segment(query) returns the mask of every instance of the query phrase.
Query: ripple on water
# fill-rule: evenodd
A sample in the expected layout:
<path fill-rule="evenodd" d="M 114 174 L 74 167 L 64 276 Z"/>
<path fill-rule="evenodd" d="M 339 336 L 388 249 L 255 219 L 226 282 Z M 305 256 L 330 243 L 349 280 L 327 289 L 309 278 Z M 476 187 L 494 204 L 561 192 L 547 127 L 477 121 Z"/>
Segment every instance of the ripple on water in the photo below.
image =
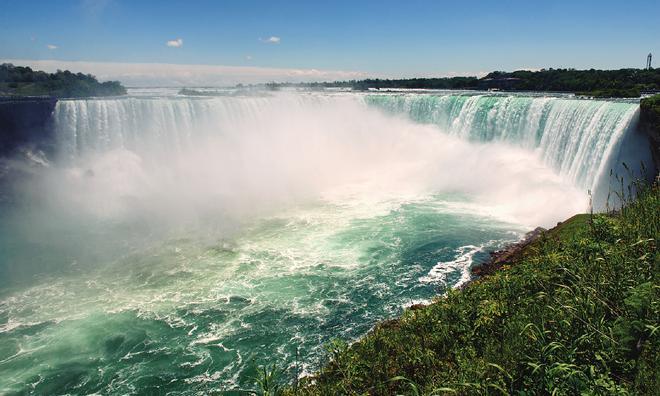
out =
<path fill-rule="evenodd" d="M 39 393 L 141 393 L 166 389 L 184 394 L 250 386 L 258 364 L 274 363 L 291 366 L 299 359 L 299 370 L 310 373 L 324 357 L 324 345 L 336 338 L 352 340 L 366 333 L 377 321 L 397 315 L 408 304 L 429 299 L 441 288 L 459 284 L 466 270 L 481 250 L 486 250 L 496 241 L 512 239 L 511 226 L 476 216 L 453 212 L 429 197 L 416 201 L 385 205 L 371 214 L 362 207 L 327 205 L 253 224 L 230 239 L 212 243 L 183 239 L 130 252 L 116 261 L 76 276 L 67 275 L 18 291 L 0 303 L 0 392 L 30 390 Z"/>

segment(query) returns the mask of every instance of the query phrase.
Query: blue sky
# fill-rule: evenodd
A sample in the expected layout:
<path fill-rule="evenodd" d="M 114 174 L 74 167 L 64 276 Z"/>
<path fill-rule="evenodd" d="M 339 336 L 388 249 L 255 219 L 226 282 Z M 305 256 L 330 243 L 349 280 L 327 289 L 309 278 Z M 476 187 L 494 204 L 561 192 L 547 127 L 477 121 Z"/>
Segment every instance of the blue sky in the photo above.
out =
<path fill-rule="evenodd" d="M 78 0 L 64 1 L 0 0 L 0 60 L 27 60 L 82 61 L 96 64 L 119 63 L 126 64 L 141 63 L 233 66 L 260 69 L 350 71 L 366 75 L 391 77 L 467 74 L 491 71 L 549 67 L 604 68 L 642 67 L 648 52 L 654 52 L 660 63 L 660 1 L 530 1 L 401 1 L 258 1 L 254 0 L 216 1 Z"/>

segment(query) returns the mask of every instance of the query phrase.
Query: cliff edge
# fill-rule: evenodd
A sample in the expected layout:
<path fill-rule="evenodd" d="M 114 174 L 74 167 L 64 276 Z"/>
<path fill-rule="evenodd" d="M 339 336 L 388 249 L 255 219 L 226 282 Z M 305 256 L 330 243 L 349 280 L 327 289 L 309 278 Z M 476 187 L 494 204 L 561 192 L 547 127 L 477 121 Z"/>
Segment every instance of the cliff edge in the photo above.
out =
<path fill-rule="evenodd" d="M 51 97 L 6 97 L 0 99 L 0 156 L 5 156 L 12 153 L 22 146 L 28 144 L 35 146 L 41 149 L 49 149 L 52 133 L 52 127 L 51 116 L 58 100 Z"/>
<path fill-rule="evenodd" d="M 639 128 L 648 136 L 651 148 L 655 169 L 656 176 L 660 170 L 660 95 L 655 95 L 650 97 L 642 99 L 640 102 L 640 119 Z"/>

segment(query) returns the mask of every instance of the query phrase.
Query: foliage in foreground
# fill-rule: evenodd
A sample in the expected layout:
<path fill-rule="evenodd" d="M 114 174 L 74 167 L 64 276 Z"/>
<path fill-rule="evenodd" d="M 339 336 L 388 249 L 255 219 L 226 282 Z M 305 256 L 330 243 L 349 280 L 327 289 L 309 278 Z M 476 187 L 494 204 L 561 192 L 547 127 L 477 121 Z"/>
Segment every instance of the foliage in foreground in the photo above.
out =
<path fill-rule="evenodd" d="M 660 232 L 660 187 L 640 187 L 639 197 L 614 214 L 579 215 L 564 223 L 528 248 L 520 261 L 474 283 L 461 291 L 452 291 L 429 306 L 406 311 L 400 319 L 381 323 L 368 335 L 352 346 L 335 342 L 330 349 L 330 361 L 315 377 L 306 379 L 284 393 L 303 395 L 365 394 L 553 394 L 655 394 L 660 387 L 660 286 L 658 282 L 659 261 L 657 251 Z"/>

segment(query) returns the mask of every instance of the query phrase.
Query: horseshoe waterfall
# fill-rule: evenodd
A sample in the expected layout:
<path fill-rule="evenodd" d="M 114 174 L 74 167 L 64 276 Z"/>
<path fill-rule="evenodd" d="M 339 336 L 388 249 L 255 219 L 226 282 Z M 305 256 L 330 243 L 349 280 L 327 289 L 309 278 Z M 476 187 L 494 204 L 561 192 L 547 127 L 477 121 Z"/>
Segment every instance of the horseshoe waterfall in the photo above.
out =
<path fill-rule="evenodd" d="M 335 339 L 357 340 L 379 321 L 397 316 L 405 308 L 469 282 L 471 266 L 484 261 L 492 250 L 519 239 L 535 226 L 551 226 L 573 214 L 605 206 L 615 176 L 640 171 L 640 162 L 651 163 L 647 141 L 637 130 L 638 100 L 589 100 L 563 95 L 436 92 L 307 92 L 231 93 L 221 96 L 185 96 L 156 91 L 119 98 L 58 101 L 51 116 L 52 138 L 47 150 L 25 151 L 23 156 L 4 160 L 4 166 L 19 173 L 0 205 L 0 393 L 38 393 L 112 394 L 157 393 L 165 387 L 184 395 L 250 387 L 259 365 L 276 363 L 284 367 L 296 367 L 300 375 L 314 371 L 327 353 L 323 346 Z"/>

